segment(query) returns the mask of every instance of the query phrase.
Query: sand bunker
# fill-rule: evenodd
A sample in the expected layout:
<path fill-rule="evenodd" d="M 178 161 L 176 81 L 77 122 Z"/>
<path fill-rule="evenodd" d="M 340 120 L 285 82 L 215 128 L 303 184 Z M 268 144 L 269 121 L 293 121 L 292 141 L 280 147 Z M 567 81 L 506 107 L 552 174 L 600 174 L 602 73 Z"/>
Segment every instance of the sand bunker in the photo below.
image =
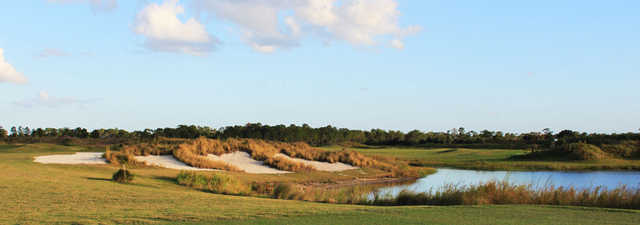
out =
<path fill-rule="evenodd" d="M 35 157 L 34 162 L 46 164 L 105 164 L 108 162 L 102 157 L 103 153 L 89 152 L 78 152 L 71 155 L 57 155 L 41 156 Z"/>
<path fill-rule="evenodd" d="M 176 159 L 170 155 L 163 155 L 161 156 L 136 156 L 135 159 L 148 165 L 155 166 L 172 169 L 181 170 L 185 170 L 206 171 L 220 171 L 213 169 L 204 169 L 190 166 Z"/>
<path fill-rule="evenodd" d="M 356 167 L 346 164 L 340 162 L 336 163 L 321 162 L 317 161 L 313 161 L 297 158 L 293 158 L 288 156 L 280 153 L 275 156 L 278 157 L 284 157 L 290 160 L 291 160 L 302 163 L 306 165 L 314 167 L 316 170 L 321 171 L 336 172 L 349 170 L 358 169 L 358 167 Z"/>
<path fill-rule="evenodd" d="M 253 160 L 248 153 L 240 151 L 239 151 L 218 156 L 210 154 L 208 157 L 213 160 L 223 161 L 248 173 L 257 174 L 283 174 L 292 172 L 275 169 L 264 165 L 264 162 Z M 106 159 L 102 158 L 103 153 L 97 152 L 80 152 L 70 155 L 57 155 L 41 156 L 35 157 L 34 161 L 39 163 L 50 164 L 107 164 Z M 176 159 L 170 155 L 162 156 L 136 156 L 135 159 L 148 165 L 172 169 L 181 170 L 212 171 L 220 171 L 213 169 L 203 169 L 190 166 Z M 332 163 L 313 161 L 297 158 L 292 158 L 283 154 L 277 154 L 276 157 L 282 157 L 314 167 L 316 170 L 334 172 L 356 169 L 359 168 L 343 163 Z"/>
<path fill-rule="evenodd" d="M 251 157 L 248 153 L 240 151 L 236 151 L 236 152 L 225 154 L 218 156 L 211 154 L 207 155 L 210 159 L 225 162 L 242 170 L 247 173 L 258 174 L 279 174 L 290 173 L 292 172 L 275 169 L 267 166 L 261 161 L 257 161 L 251 158 Z"/>

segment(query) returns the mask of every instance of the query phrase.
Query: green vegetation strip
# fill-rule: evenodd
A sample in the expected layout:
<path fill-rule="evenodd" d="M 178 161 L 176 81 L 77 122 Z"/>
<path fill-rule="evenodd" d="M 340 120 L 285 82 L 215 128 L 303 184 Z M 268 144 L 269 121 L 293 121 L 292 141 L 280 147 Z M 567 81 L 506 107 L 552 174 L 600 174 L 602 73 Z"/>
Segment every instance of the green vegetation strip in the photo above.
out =
<path fill-rule="evenodd" d="M 136 177 L 132 184 L 119 184 L 109 180 L 118 167 L 110 165 L 93 166 L 71 165 L 48 165 L 33 163 L 33 156 L 68 153 L 78 151 L 95 151 L 95 149 L 46 145 L 27 145 L 14 148 L 0 145 L 0 168 L 4 175 L 0 177 L 0 212 L 0 224 L 276 224 L 636 224 L 640 223 L 640 211 L 593 208 L 515 205 L 491 206 L 415 207 L 382 207 L 328 204 L 211 194 L 177 184 L 174 178 L 179 173 L 173 170 L 156 168 L 132 169 Z"/>

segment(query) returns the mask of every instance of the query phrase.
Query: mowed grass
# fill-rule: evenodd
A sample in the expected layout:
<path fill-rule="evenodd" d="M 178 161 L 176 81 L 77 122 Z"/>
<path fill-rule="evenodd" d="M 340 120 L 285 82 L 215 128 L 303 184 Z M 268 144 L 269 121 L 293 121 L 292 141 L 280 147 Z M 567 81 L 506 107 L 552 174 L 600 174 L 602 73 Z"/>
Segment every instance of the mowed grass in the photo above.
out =
<path fill-rule="evenodd" d="M 410 161 L 413 165 L 439 167 L 450 167 L 466 169 L 495 170 L 640 170 L 640 160 L 634 160 L 612 159 L 589 161 L 575 161 L 564 159 L 524 160 L 516 160 L 511 157 L 527 154 L 528 150 L 510 149 L 476 149 L 454 148 L 421 148 L 376 147 L 372 148 L 348 148 L 362 153 L 366 155 L 376 155 L 391 156 Z M 342 146 L 330 146 L 322 148 L 326 150 L 343 150 Z"/>
<path fill-rule="evenodd" d="M 8 146 L 0 146 L 0 224 L 276 224 L 636 224 L 640 223 L 640 211 L 592 208 L 515 205 L 505 206 L 405 207 L 383 207 L 327 204 L 248 197 L 219 195 L 199 191 L 176 184 L 174 179 L 178 171 L 156 168 L 141 168 L 132 170 L 137 176 L 132 184 L 119 184 L 108 180 L 118 168 L 108 165 L 96 166 L 74 165 L 45 165 L 32 162 L 34 156 L 93 150 L 80 147 L 69 147 L 49 145 Z"/>

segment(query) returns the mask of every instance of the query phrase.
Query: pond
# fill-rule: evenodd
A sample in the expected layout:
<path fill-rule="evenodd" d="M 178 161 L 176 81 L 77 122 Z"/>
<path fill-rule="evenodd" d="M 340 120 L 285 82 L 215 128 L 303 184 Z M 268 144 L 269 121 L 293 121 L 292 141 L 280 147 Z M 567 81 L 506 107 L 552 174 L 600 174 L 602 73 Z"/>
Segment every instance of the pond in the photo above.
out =
<path fill-rule="evenodd" d="M 483 171 L 439 168 L 437 172 L 423 178 L 419 179 L 414 183 L 394 186 L 382 188 L 378 190 L 379 194 L 385 195 L 389 194 L 394 196 L 403 190 L 408 190 L 418 192 L 434 192 L 440 190 L 447 185 L 474 185 L 491 181 L 501 181 L 505 180 L 513 184 L 522 184 L 526 185 L 531 184 L 534 189 L 538 189 L 550 185 L 567 187 L 571 186 L 577 189 L 588 189 L 600 186 L 613 189 L 621 185 L 625 185 L 629 188 L 640 188 L 640 172 L 636 171 L 600 171 L 578 172 L 552 171 Z"/>

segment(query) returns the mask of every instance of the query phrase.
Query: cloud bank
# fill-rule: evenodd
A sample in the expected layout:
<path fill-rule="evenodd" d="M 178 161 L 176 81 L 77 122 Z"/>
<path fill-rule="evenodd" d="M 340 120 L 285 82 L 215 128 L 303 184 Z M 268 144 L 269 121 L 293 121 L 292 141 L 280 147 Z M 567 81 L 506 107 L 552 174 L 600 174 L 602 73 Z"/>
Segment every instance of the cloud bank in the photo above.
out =
<path fill-rule="evenodd" d="M 422 27 L 416 26 L 401 27 L 398 22 L 400 14 L 396 0 L 283 0 L 279 1 L 267 0 L 194 0 L 194 7 L 219 19 L 238 25 L 242 32 L 242 36 L 246 42 L 256 50 L 262 52 L 272 52 L 278 49 L 283 49 L 298 46 L 301 39 L 306 36 L 316 36 L 327 42 L 336 40 L 345 41 L 355 46 L 373 46 L 383 42 L 395 48 L 401 49 L 405 47 L 403 39 L 407 36 L 419 32 Z"/>
<path fill-rule="evenodd" d="M 142 35 L 146 38 L 144 46 L 148 49 L 155 51 L 174 52 L 195 55 L 203 55 L 214 50 L 218 41 L 206 31 L 205 26 L 193 18 L 187 19 L 184 23 L 177 17 L 184 13 L 184 7 L 178 4 L 178 0 L 168 0 L 161 4 L 152 3 L 148 5 L 138 13 L 135 20 L 133 29 L 135 33 Z"/>
<path fill-rule="evenodd" d="M 404 38 L 420 31 L 422 27 L 416 26 L 400 27 L 399 22 L 400 14 L 396 0 L 193 0 L 192 5 L 198 15 L 209 15 L 215 19 L 228 22 L 237 27 L 243 40 L 256 51 L 267 53 L 299 46 L 302 39 L 310 36 L 319 38 L 324 42 L 344 41 L 354 46 L 374 46 L 382 44 L 399 49 L 405 48 Z M 162 4 L 150 3 L 139 12 L 134 22 L 134 32 L 146 37 L 145 48 L 155 51 L 173 52 L 202 55 L 214 50 L 218 43 L 217 39 L 206 31 L 205 26 L 194 18 L 190 18 L 183 22 L 178 17 L 184 13 L 184 7 L 176 0 L 166 0 Z"/>
<path fill-rule="evenodd" d="M 0 50 L 0 82 L 10 82 L 12 83 L 23 84 L 28 82 L 27 78 L 21 73 L 17 71 L 14 67 L 5 60 L 4 55 L 4 51 L 1 47 Z"/>
<path fill-rule="evenodd" d="M 37 97 L 33 98 L 25 99 L 18 101 L 13 102 L 14 105 L 26 108 L 41 107 L 58 108 L 58 107 L 74 105 L 84 106 L 85 105 L 96 101 L 96 99 L 79 99 L 68 97 L 57 97 L 51 96 L 45 91 L 41 91 Z"/>
<path fill-rule="evenodd" d="M 111 11 L 117 8 L 118 7 L 117 0 L 47 0 L 48 2 L 53 3 L 65 4 L 74 3 L 90 3 L 90 5 L 91 9 L 95 12 L 100 11 Z"/>

